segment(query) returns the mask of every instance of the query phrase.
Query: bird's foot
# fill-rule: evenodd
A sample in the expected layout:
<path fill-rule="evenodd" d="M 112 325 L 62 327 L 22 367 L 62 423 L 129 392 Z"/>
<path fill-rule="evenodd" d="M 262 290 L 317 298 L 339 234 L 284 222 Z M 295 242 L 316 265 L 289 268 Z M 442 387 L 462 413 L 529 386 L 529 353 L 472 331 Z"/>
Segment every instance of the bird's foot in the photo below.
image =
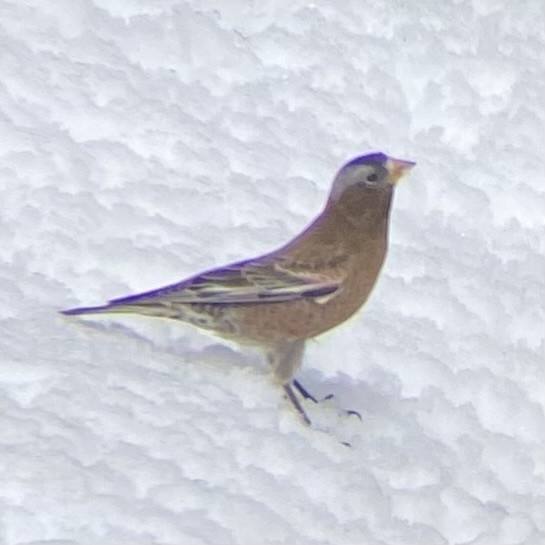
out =
<path fill-rule="evenodd" d="M 317 404 L 322 401 L 331 399 L 335 396 L 329 395 L 320 401 L 313 396 L 297 381 L 292 381 L 292 383 L 284 384 L 283 387 L 285 395 L 299 415 L 305 425 L 314 427 L 313 423 L 308 416 L 304 409 L 300 396 L 304 400 L 308 399 Z M 318 425 L 317 429 L 336 436 L 339 430 L 337 428 L 338 422 L 329 411 L 324 412 L 320 411 L 321 421 Z M 343 415 L 356 416 L 362 421 L 360 413 L 353 410 L 342 411 Z M 345 447 L 352 448 L 352 443 L 337 437 L 340 443 Z M 300 397 L 296 394 L 295 390 L 299 391 Z M 325 423 L 329 420 L 329 424 Z"/>
<path fill-rule="evenodd" d="M 302 386 L 300 382 L 294 379 L 292 382 L 293 385 L 301 395 L 304 399 L 308 399 L 312 401 L 317 404 L 324 401 L 328 401 L 334 399 L 334 394 L 329 394 L 320 400 L 308 392 L 306 388 Z M 362 417 L 360 413 L 355 410 L 343 410 L 343 413 L 348 416 L 356 416 L 362 422 Z M 293 390 L 290 389 L 293 395 Z"/>

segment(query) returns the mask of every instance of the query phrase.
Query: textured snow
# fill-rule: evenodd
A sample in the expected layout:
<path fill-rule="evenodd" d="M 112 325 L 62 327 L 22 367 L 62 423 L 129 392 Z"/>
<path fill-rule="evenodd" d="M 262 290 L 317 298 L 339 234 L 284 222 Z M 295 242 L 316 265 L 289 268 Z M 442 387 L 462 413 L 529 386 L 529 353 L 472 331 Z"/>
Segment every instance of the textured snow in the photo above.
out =
<path fill-rule="evenodd" d="M 199 543 L 544 544 L 544 334 L 543 151 L 545 142 L 543 3 L 478 0 L 402 2 L 200 1 L 161 0 L 0 1 L 0 280 L 0 543 Z M 317 427 L 305 429 L 272 383 L 260 355 L 204 335 L 192 328 L 152 319 L 68 320 L 56 313 L 57 309 L 89 304 L 178 281 L 205 268 L 263 253 L 290 239 L 321 209 L 336 169 L 346 160 L 374 149 L 419 163 L 398 189 L 392 215 L 390 256 L 371 300 L 357 318 L 310 344 L 299 380 L 319 397 L 334 393 L 334 400 L 306 407 Z M 363 420 L 343 415 L 341 408 L 357 409 Z"/>

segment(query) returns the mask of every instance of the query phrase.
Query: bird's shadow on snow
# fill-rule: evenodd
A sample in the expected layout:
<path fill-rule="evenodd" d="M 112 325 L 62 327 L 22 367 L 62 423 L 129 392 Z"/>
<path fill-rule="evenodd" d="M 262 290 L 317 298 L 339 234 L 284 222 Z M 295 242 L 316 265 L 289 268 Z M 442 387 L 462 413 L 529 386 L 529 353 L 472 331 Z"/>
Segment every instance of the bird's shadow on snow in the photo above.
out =
<path fill-rule="evenodd" d="M 343 373 L 339 373 L 333 377 L 327 377 L 319 371 L 307 368 L 300 372 L 297 379 L 316 399 L 318 403 L 325 402 L 335 403 L 340 408 L 349 411 L 355 411 L 361 414 L 363 412 L 380 410 L 388 404 L 388 397 L 372 388 L 369 384 L 364 381 L 359 380 Z"/>
<path fill-rule="evenodd" d="M 263 358 L 254 350 L 237 349 L 230 346 L 221 340 L 215 341 L 209 335 L 192 332 L 184 332 L 181 328 L 179 333 L 172 333 L 176 328 L 172 326 L 165 328 L 158 334 L 153 325 L 146 324 L 141 332 L 138 323 L 126 324 L 118 322 L 79 318 L 77 324 L 81 331 L 91 332 L 107 339 L 111 342 L 116 338 L 122 338 L 126 341 L 131 340 L 136 343 L 135 350 L 141 350 L 143 345 L 148 352 L 167 354 L 188 362 L 207 363 L 213 365 L 218 363 L 225 364 L 243 369 L 259 366 Z M 73 318 L 67 317 L 63 319 L 75 322 Z M 266 370 L 264 363 L 260 365 Z"/>
<path fill-rule="evenodd" d="M 109 340 L 109 344 L 114 343 L 116 338 L 123 338 L 124 342 L 135 341 L 130 352 L 160 354 L 167 355 L 188 364 L 197 364 L 203 374 L 228 372 L 236 368 L 252 374 L 267 375 L 269 371 L 261 352 L 245 347 L 231 347 L 222 340 L 214 341 L 211 337 L 193 332 L 173 331 L 155 333 L 152 326 L 145 324 L 141 332 L 138 323 L 125 324 L 117 322 L 88 319 L 78 319 L 77 323 L 81 331 L 91 332 Z M 333 427 L 339 422 L 349 422 L 356 433 L 361 426 L 361 420 L 358 415 L 363 419 L 370 414 L 380 413 L 386 415 L 391 412 L 393 399 L 398 397 L 396 392 L 378 392 L 374 387 L 363 381 L 342 373 L 332 377 L 312 368 L 310 361 L 295 377 L 319 403 L 305 399 L 305 407 L 314 423 L 320 420 Z M 173 366 L 169 360 L 159 361 L 159 358 L 147 358 L 147 366 L 178 374 L 179 365 Z"/>

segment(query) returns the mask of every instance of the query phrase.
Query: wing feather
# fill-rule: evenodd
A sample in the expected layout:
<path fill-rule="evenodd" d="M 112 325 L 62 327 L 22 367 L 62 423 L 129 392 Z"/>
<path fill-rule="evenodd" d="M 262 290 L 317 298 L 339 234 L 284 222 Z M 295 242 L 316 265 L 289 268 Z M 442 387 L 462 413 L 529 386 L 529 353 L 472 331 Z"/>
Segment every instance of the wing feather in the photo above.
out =
<path fill-rule="evenodd" d="M 332 296 L 338 291 L 343 279 L 338 273 L 327 274 L 319 273 L 299 267 L 293 269 L 277 260 L 265 261 L 261 260 L 239 262 L 222 268 L 213 269 L 178 283 L 154 290 L 109 301 L 111 305 L 144 304 L 232 304 L 287 301 L 305 298 L 319 298 L 327 295 Z"/>

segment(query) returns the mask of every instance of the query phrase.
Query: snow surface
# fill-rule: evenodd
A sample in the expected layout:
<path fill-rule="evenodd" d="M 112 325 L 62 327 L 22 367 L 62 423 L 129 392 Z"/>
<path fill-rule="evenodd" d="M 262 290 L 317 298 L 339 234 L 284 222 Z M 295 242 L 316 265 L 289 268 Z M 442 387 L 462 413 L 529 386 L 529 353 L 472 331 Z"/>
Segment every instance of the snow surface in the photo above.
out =
<path fill-rule="evenodd" d="M 543 2 L 498 0 L 304 2 L 300 0 L 241 1 L 182 0 L 0 0 L 0 279 L 0 543 L 246 544 L 250 543 L 533 544 L 544 543 L 544 323 L 543 152 L 545 142 Z M 273 385 L 260 356 L 183 326 L 153 319 L 67 320 L 55 311 L 169 284 L 206 268 L 269 251 L 292 237 L 321 209 L 335 171 L 344 160 L 375 149 L 419 163 L 398 189 L 392 217 L 390 254 L 381 279 L 364 313 L 310 345 L 299 380 L 320 397 L 334 392 L 334 400 L 307 408 L 317 428 L 304 428 Z M 359 410 L 363 420 L 341 414 L 340 407 Z"/>

